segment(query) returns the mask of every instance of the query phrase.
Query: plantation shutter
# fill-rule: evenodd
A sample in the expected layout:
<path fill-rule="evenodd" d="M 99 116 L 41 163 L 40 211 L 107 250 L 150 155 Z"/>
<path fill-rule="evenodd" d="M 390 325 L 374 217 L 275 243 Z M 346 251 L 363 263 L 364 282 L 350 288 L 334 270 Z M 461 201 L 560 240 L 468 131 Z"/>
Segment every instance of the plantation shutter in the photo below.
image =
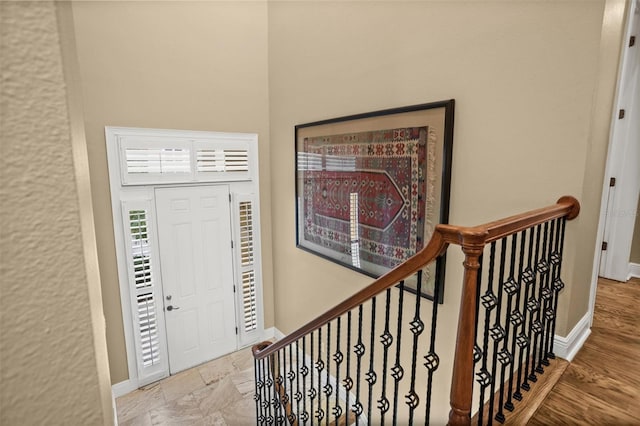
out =
<path fill-rule="evenodd" d="M 227 141 L 223 140 L 213 141 L 207 141 L 203 140 L 197 142 L 194 146 L 196 162 L 195 170 L 196 174 L 196 180 L 201 181 L 217 181 L 222 180 L 226 181 L 247 180 L 251 178 L 249 144 L 243 141 Z"/>
<path fill-rule="evenodd" d="M 259 312 L 260 285 L 259 268 L 257 264 L 259 245 L 259 238 L 255 201 L 251 195 L 236 196 L 236 207 L 238 226 L 236 237 L 236 257 L 238 261 L 239 281 L 240 285 L 237 294 L 240 309 L 239 322 L 239 332 L 241 344 L 247 344 L 259 339 L 258 331 L 261 327 L 261 312 Z"/>
<path fill-rule="evenodd" d="M 220 137 L 215 139 L 179 137 L 137 136 L 121 136 L 119 139 L 121 182 L 123 186 L 160 183 L 221 182 L 252 180 L 251 170 L 252 156 L 249 143 L 246 139 Z"/>
<path fill-rule="evenodd" d="M 134 323 L 138 376 L 141 384 L 152 381 L 167 368 L 166 345 L 162 336 L 160 325 L 162 305 L 158 275 L 156 269 L 156 255 L 152 238 L 152 223 L 150 213 L 151 209 L 149 201 L 128 201 L 123 203 L 123 216 L 124 222 L 132 308 L 132 318 Z"/>

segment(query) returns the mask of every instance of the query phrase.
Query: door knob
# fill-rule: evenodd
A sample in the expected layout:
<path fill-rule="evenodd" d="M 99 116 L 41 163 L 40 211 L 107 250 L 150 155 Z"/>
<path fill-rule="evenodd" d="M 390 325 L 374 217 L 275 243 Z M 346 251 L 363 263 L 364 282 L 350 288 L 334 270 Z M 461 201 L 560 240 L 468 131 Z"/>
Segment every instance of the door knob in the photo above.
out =
<path fill-rule="evenodd" d="M 176 306 L 168 305 L 166 308 L 167 311 L 170 311 L 180 309 L 180 308 Z"/>

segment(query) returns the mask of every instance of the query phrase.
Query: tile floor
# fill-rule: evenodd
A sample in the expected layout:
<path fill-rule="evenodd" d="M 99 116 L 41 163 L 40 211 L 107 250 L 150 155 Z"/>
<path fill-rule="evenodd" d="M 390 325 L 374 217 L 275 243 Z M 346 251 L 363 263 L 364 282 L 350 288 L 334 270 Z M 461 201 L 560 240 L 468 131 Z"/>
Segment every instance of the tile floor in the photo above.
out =
<path fill-rule="evenodd" d="M 253 358 L 250 347 L 242 350 L 198 366 L 152 384 L 116 399 L 118 422 L 119 426 L 176 425 L 193 425 L 197 426 L 214 425 L 256 425 L 255 415 Z"/>

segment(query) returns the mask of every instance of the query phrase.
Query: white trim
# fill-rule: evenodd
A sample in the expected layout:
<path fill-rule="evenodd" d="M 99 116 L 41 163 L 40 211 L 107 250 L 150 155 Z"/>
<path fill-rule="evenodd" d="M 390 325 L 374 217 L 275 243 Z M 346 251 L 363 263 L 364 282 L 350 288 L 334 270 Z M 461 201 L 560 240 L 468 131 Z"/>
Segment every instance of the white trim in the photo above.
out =
<path fill-rule="evenodd" d="M 555 355 L 571 362 L 586 340 L 591 332 L 590 324 L 591 316 L 590 312 L 587 312 L 568 335 L 569 336 L 564 337 L 556 335 L 554 338 L 554 351 Z"/>
<path fill-rule="evenodd" d="M 274 333 L 274 337 L 276 340 L 280 340 L 284 338 L 285 336 L 285 334 L 278 329 L 274 327 L 273 326 Z"/>
<path fill-rule="evenodd" d="M 604 13 L 604 21 L 614 22 L 619 19 L 625 21 L 624 16 L 618 16 L 627 10 L 627 17 L 622 31 L 623 35 L 620 40 L 621 48 L 616 84 L 616 91 L 611 113 L 606 164 L 602 186 L 599 219 L 597 231 L 597 236 L 593 264 L 590 292 L 589 311 L 591 325 L 592 323 L 599 275 L 603 275 L 601 269 L 603 264 L 607 263 L 607 253 L 601 251 L 602 242 L 606 240 L 608 217 L 610 189 L 609 182 L 616 167 L 619 159 L 614 148 L 614 133 L 621 96 L 620 90 L 625 74 L 625 59 L 634 11 L 631 2 L 627 2 L 626 6 L 622 10 L 616 6 L 611 8 L 606 7 Z M 636 0 L 635 5 L 637 11 L 638 1 Z"/>
<path fill-rule="evenodd" d="M 116 397 L 113 391 L 113 387 L 111 393 L 112 398 L 112 402 L 113 418 L 113 424 L 114 426 L 118 426 L 118 420 L 117 413 L 116 400 L 115 402 Z"/>
<path fill-rule="evenodd" d="M 255 211 L 259 214 L 258 135 L 246 133 L 230 133 L 117 127 L 106 126 L 105 132 L 113 221 L 113 226 L 120 293 L 127 359 L 129 387 L 122 385 L 130 391 L 140 386 L 160 379 L 169 375 L 168 365 L 164 372 L 158 372 L 142 377 L 137 365 L 136 336 L 134 325 L 135 314 L 131 300 L 125 236 L 121 206 L 123 201 L 145 201 L 150 203 L 152 215 L 155 221 L 154 189 L 170 182 L 157 183 L 143 182 L 139 185 L 124 186 L 121 178 L 120 141 L 123 137 L 138 138 L 148 136 L 152 138 L 165 137 L 172 139 L 188 140 L 189 145 L 200 142 L 208 146 L 214 142 L 246 145 L 249 153 L 250 170 L 241 181 L 230 177 L 215 179 L 217 183 L 229 183 L 231 194 L 252 194 Z M 204 181 L 170 183 L 174 186 L 178 185 L 201 186 Z M 260 221 L 257 215 L 255 232 L 260 233 Z M 258 292 L 262 294 L 262 284 L 261 279 L 257 284 Z M 259 299 L 259 312 L 263 311 L 263 300 Z M 259 327 L 260 334 L 264 334 L 261 323 Z M 258 258 L 256 268 L 262 268 Z M 235 348 L 240 350 L 240 341 Z M 159 253 L 156 246 L 155 254 Z M 159 312 L 158 319 L 163 315 Z"/>
<path fill-rule="evenodd" d="M 640 26 L 640 10 L 631 2 L 627 2 L 627 15 L 622 41 L 615 104 L 612 113 L 610 136 L 605 178 L 607 184 L 612 176 L 617 179 L 616 186 L 606 189 L 608 203 L 603 240 L 608 241 L 608 249 L 601 254 L 600 276 L 620 281 L 625 280 L 631 247 L 640 183 L 637 160 L 640 149 L 637 127 L 633 125 L 640 116 L 640 97 L 638 93 L 638 63 L 640 55 L 636 48 L 629 47 L 629 38 Z M 618 111 L 627 110 L 624 119 L 618 119 Z"/>
<path fill-rule="evenodd" d="M 629 263 L 629 270 L 627 278 L 627 281 L 632 278 L 640 278 L 640 264 L 634 263 Z"/>
<path fill-rule="evenodd" d="M 114 398 L 118 398 L 131 392 L 139 388 L 138 387 L 137 380 L 131 380 L 129 379 L 112 385 L 112 391 Z"/>

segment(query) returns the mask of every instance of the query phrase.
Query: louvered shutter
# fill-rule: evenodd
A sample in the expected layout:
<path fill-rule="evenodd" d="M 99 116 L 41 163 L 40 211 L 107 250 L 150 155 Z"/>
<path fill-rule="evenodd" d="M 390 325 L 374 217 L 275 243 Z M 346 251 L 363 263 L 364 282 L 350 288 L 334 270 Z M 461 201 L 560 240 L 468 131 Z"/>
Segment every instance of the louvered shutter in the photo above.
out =
<path fill-rule="evenodd" d="M 196 180 L 201 181 L 226 181 L 247 180 L 251 178 L 249 144 L 243 141 L 228 141 L 221 140 L 217 141 L 196 141 L 194 144 L 196 163 Z"/>
<path fill-rule="evenodd" d="M 255 201 L 254 197 L 246 195 L 236 196 L 237 231 L 236 236 L 237 244 L 235 245 L 240 285 L 237 294 L 240 310 L 239 321 L 240 339 L 242 346 L 253 342 L 260 337 L 258 332 L 261 328 L 261 312 L 259 311 L 260 287 L 259 265 L 257 264 L 259 245 L 259 236 Z"/>
<path fill-rule="evenodd" d="M 251 180 L 251 161 L 254 161 L 248 140 L 221 137 L 213 139 L 197 139 L 184 137 L 130 136 L 123 136 L 119 138 L 121 181 L 124 186 L 133 185 L 161 183 L 219 182 Z"/>
<path fill-rule="evenodd" d="M 156 272 L 156 255 L 152 239 L 152 223 L 150 215 L 151 207 L 149 201 L 128 201 L 123 203 L 123 216 L 125 228 L 125 238 L 129 273 L 129 277 L 137 361 L 139 384 L 144 384 L 157 379 L 168 366 L 168 360 L 166 354 L 166 345 L 163 338 L 161 323 L 162 319 L 161 311 L 162 307 L 160 287 Z"/>
<path fill-rule="evenodd" d="M 192 142 L 185 139 L 164 138 L 156 137 L 123 136 L 119 140 L 121 163 L 121 181 L 123 185 L 133 185 L 157 183 L 176 183 L 193 181 L 194 174 L 192 164 Z"/>

